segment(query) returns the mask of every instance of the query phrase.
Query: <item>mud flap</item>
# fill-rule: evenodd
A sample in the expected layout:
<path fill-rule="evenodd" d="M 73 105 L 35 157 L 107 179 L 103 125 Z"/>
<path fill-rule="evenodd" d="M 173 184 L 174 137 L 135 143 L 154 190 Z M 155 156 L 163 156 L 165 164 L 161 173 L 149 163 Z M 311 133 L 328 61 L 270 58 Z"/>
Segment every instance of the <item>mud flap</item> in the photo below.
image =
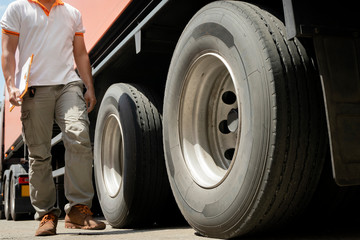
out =
<path fill-rule="evenodd" d="M 360 72 L 359 68 L 360 64 L 360 54 L 358 50 L 360 47 L 359 40 L 351 34 L 339 36 L 329 35 L 318 35 L 314 37 L 314 44 L 319 66 L 326 108 L 328 129 L 332 159 L 333 173 L 337 184 L 343 186 L 360 184 Z"/>

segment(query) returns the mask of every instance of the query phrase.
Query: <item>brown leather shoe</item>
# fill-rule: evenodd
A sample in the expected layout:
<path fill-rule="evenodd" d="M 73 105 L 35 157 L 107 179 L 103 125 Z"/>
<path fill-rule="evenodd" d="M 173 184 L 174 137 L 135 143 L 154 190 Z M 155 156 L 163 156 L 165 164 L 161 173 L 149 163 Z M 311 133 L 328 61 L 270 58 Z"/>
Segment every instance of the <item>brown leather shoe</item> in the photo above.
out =
<path fill-rule="evenodd" d="M 58 219 L 58 217 L 52 213 L 47 213 L 49 214 L 44 215 L 35 234 L 35 236 L 43 236 L 56 235 L 56 230 Z"/>
<path fill-rule="evenodd" d="M 102 230 L 106 228 L 106 226 L 103 222 L 95 220 L 92 216 L 93 214 L 87 206 L 83 205 L 76 205 L 71 208 L 70 213 L 65 216 L 65 228 L 79 229 L 96 230 Z"/>

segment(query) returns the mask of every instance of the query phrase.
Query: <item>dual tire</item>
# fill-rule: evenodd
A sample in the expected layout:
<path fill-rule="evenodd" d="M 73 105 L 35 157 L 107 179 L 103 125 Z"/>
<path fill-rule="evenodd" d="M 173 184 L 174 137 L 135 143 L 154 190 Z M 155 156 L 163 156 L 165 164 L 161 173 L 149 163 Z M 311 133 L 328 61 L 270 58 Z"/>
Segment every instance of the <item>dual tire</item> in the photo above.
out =
<path fill-rule="evenodd" d="M 20 213 L 16 213 L 16 179 L 19 174 L 27 174 L 26 170 L 19 164 L 18 164 L 10 166 L 10 170 L 6 170 L 4 174 L 5 179 L 4 180 L 4 188 L 2 194 L 3 192 L 4 209 L 2 213 L 1 213 L 5 219 L 9 220 L 13 220 L 15 221 L 19 219 Z"/>
<path fill-rule="evenodd" d="M 192 18 L 179 39 L 170 66 L 166 85 L 162 117 L 153 95 L 137 85 L 117 84 L 110 87 L 103 98 L 98 115 L 95 135 L 94 158 L 96 186 L 101 207 L 106 218 L 112 226 L 119 227 L 137 226 L 157 220 L 168 204 L 168 179 L 177 204 L 188 223 L 201 234 L 209 237 L 230 238 L 267 228 L 286 221 L 292 216 L 302 211 L 309 201 L 316 187 L 322 168 L 326 146 L 326 126 L 323 110 L 320 82 L 302 45 L 298 40 L 287 41 L 283 23 L 269 13 L 251 4 L 234 1 L 216 1 L 204 7 Z"/>

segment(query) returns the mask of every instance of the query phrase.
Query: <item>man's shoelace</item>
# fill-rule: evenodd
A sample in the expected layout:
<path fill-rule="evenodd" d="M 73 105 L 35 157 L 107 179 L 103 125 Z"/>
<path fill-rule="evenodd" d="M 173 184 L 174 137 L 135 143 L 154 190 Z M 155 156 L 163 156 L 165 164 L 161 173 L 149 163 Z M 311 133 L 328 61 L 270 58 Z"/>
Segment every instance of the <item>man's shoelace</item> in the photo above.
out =
<path fill-rule="evenodd" d="M 82 214 L 92 216 L 93 214 L 89 208 L 90 207 L 88 207 L 84 205 L 77 205 L 79 206 L 75 206 Z"/>
<path fill-rule="evenodd" d="M 55 216 L 51 214 L 46 214 L 42 219 L 40 223 L 41 226 L 43 226 L 46 222 L 51 221 L 55 222 L 53 221 L 55 221 Z"/>

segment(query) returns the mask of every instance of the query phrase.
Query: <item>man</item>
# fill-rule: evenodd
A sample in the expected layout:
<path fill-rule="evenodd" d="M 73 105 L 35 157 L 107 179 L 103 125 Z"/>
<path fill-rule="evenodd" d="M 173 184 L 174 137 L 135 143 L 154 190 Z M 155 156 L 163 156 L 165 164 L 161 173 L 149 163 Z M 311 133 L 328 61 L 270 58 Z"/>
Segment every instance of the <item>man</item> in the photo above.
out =
<path fill-rule="evenodd" d="M 105 224 L 92 218 L 90 209 L 94 192 L 92 184 L 92 151 L 89 136 L 89 122 L 87 113 L 93 110 L 96 100 L 88 55 L 85 46 L 83 35 L 85 31 L 83 27 L 81 15 L 79 11 L 61 0 L 17 0 L 9 5 L 1 21 L 2 35 L 2 66 L 11 105 L 21 106 L 21 118 L 23 125 L 23 135 L 29 151 L 29 160 L 30 196 L 32 204 L 36 210 L 35 219 L 42 219 L 36 232 L 35 236 L 55 235 L 60 209 L 55 208 L 56 195 L 51 166 L 51 142 L 53 121 L 57 123 L 62 130 L 65 149 L 65 174 L 64 178 L 65 194 L 69 202 L 65 207 L 66 216 L 65 223 L 65 228 L 98 229 L 105 229 Z M 21 103 L 19 90 L 15 84 L 15 79 L 19 78 L 20 73 L 15 74 L 16 65 L 15 54 L 17 48 L 19 52 L 18 63 L 18 70 L 22 67 L 29 57 L 34 54 L 29 80 L 29 89 Z M 75 61 L 81 80 L 74 70 Z M 87 89 L 83 95 L 83 83 Z"/>

